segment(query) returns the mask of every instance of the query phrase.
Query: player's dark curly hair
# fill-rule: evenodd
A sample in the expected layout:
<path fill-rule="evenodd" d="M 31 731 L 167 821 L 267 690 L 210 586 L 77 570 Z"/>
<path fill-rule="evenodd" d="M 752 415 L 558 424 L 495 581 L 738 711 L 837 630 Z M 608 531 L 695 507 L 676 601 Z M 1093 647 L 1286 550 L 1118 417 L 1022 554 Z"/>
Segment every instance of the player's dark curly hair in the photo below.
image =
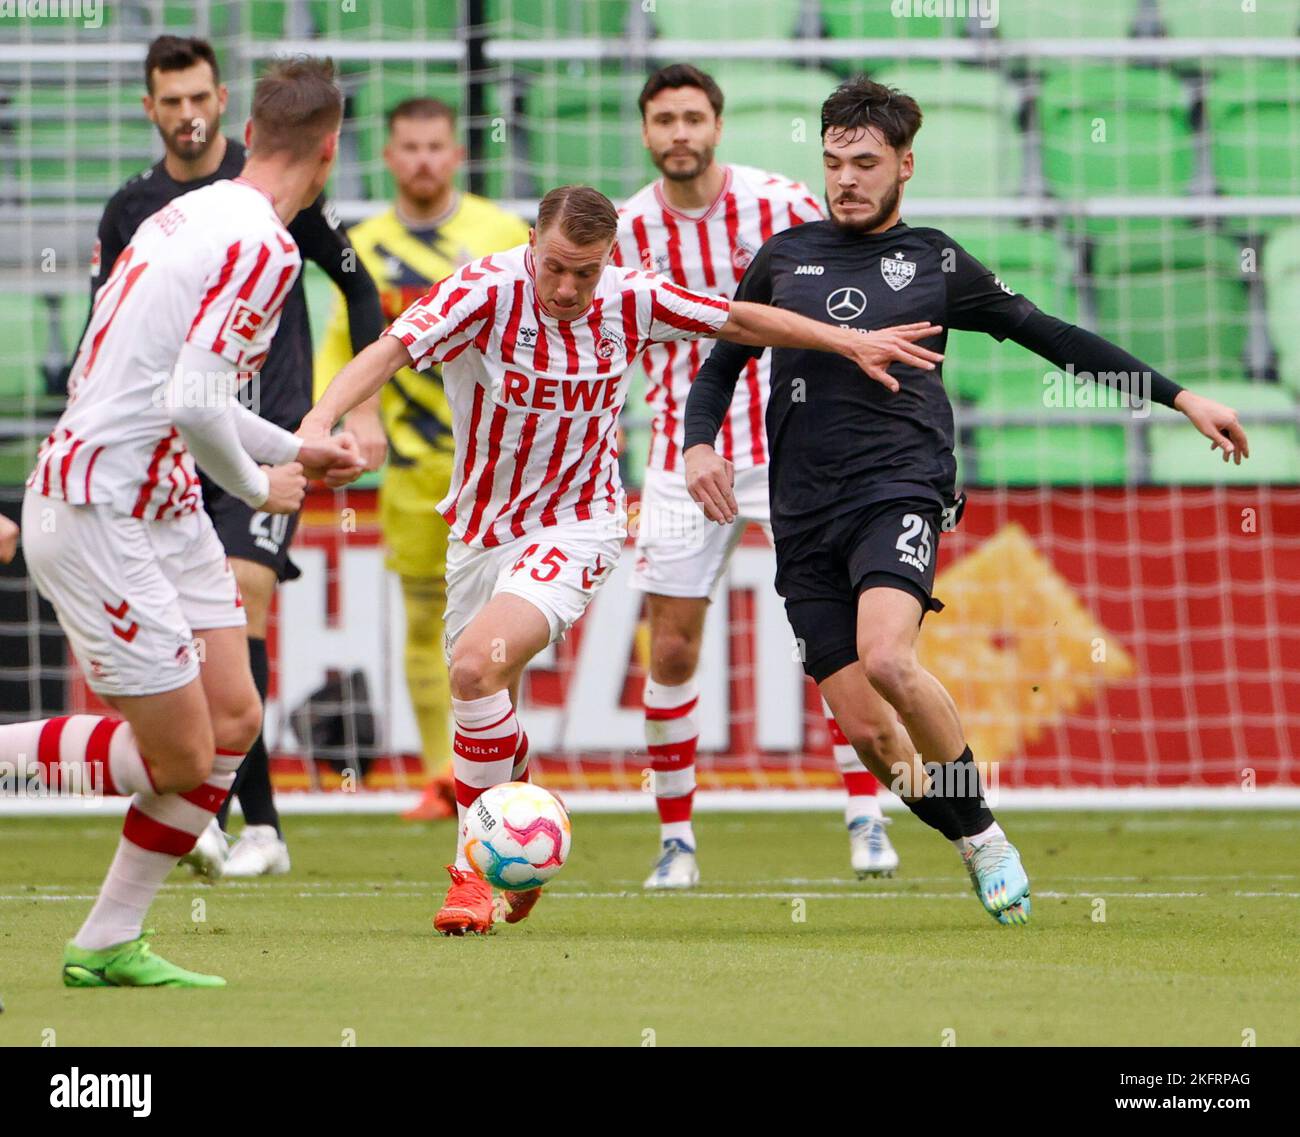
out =
<path fill-rule="evenodd" d="M 821 114 L 821 132 L 823 140 L 828 130 L 876 128 L 896 151 L 909 147 L 922 124 L 922 113 L 914 98 L 864 77 L 858 76 L 841 84 L 823 103 Z"/>
<path fill-rule="evenodd" d="M 167 34 L 155 38 L 148 47 L 144 67 L 147 90 L 152 94 L 154 71 L 166 72 L 185 70 L 202 61 L 209 65 L 215 86 L 220 84 L 220 71 L 216 55 L 209 41 L 196 37 L 185 37 Z"/>
<path fill-rule="evenodd" d="M 696 87 L 704 92 L 716 116 L 721 116 L 724 103 L 723 93 L 715 80 L 707 73 L 689 64 L 677 63 L 659 68 L 648 77 L 638 98 L 638 105 L 644 121 L 647 103 L 665 89 L 677 89 L 685 87 Z"/>

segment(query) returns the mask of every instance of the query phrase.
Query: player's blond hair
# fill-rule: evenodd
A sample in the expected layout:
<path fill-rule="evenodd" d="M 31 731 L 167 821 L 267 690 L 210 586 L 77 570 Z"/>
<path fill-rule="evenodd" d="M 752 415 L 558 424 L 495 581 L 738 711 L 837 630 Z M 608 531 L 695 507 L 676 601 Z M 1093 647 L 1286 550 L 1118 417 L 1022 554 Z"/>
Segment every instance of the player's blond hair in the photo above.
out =
<path fill-rule="evenodd" d="M 333 61 L 327 58 L 300 56 L 272 64 L 257 82 L 252 103 L 252 152 L 259 156 L 286 150 L 296 158 L 306 156 L 316 149 L 324 138 L 339 128 L 343 111 L 343 95 L 336 82 Z"/>
<path fill-rule="evenodd" d="M 618 221 L 616 209 L 607 197 L 592 187 L 580 185 L 566 185 L 551 190 L 541 200 L 538 209 L 536 230 L 539 234 L 556 224 L 564 236 L 578 245 L 609 244 L 615 239 Z"/>

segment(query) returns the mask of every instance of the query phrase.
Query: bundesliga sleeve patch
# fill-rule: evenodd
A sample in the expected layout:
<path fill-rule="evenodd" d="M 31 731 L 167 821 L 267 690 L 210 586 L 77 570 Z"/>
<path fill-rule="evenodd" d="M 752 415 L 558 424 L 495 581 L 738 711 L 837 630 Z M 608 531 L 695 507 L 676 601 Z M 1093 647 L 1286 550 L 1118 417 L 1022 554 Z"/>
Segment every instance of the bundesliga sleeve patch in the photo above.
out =
<path fill-rule="evenodd" d="M 265 311 L 257 308 L 242 299 L 233 308 L 225 330 L 225 337 L 241 342 L 246 346 L 250 345 L 267 318 Z"/>

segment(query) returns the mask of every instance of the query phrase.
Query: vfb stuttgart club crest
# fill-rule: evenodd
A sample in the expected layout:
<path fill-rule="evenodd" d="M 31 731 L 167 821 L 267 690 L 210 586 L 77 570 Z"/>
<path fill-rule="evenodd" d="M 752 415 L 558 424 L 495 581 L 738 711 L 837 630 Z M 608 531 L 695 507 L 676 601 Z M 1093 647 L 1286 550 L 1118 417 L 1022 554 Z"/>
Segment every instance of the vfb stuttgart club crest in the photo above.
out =
<path fill-rule="evenodd" d="M 882 257 L 881 264 L 881 270 L 884 280 L 892 290 L 899 291 L 912 282 L 916 272 L 916 263 L 904 260 L 902 252 L 897 252 L 891 257 Z"/>
<path fill-rule="evenodd" d="M 602 325 L 600 329 L 600 333 L 595 345 L 595 353 L 601 360 L 607 360 L 625 351 L 625 341 L 620 333 L 606 326 Z"/>

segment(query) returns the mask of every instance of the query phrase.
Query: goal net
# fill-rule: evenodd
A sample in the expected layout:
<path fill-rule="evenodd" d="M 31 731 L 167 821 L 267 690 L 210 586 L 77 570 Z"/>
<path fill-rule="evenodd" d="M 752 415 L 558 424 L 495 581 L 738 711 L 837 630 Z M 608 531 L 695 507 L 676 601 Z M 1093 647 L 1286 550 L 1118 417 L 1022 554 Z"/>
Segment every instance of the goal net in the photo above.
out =
<path fill-rule="evenodd" d="M 1235 407 L 1251 437 L 1251 459 L 1225 467 L 1182 418 L 1164 408 L 1102 400 L 1096 387 L 1013 345 L 963 331 L 950 335 L 943 375 L 957 414 L 960 481 L 971 497 L 962 526 L 942 541 L 936 592 L 947 608 L 924 622 L 921 657 L 954 695 L 978 757 L 999 763 L 1003 786 L 1300 786 L 1300 250 L 1300 3 L 1290 0 L 1102 0 L 1080 7 L 1035 0 L 935 4 L 889 0 L 349 0 L 29 2 L 0 15 L 0 505 L 15 517 L 36 446 L 60 413 L 62 377 L 88 310 L 86 275 L 100 212 L 116 187 L 162 155 L 139 105 L 145 45 L 163 31 L 210 36 L 232 94 L 224 130 L 238 135 L 258 69 L 277 54 L 313 50 L 336 58 L 347 99 L 339 162 L 329 191 L 349 224 L 384 208 L 393 190 L 383 157 L 386 111 L 406 96 L 433 95 L 457 106 L 466 154 L 461 183 L 527 217 L 547 187 L 580 180 L 620 200 L 656 175 L 642 145 L 636 96 L 650 68 L 686 59 L 714 73 L 727 97 L 719 159 L 769 168 L 822 189 L 819 104 L 840 79 L 860 71 L 916 96 L 925 114 L 903 212 L 908 224 L 938 227 L 1046 311 L 1099 332 L 1180 382 Z M 265 728 L 281 789 L 333 788 L 343 769 L 365 767 L 363 789 L 413 789 L 420 783 L 417 734 L 402 674 L 401 592 L 384 567 L 373 479 L 342 494 L 314 493 L 294 547 L 303 578 L 280 590 L 271 630 L 273 677 Z M 746 534 L 709 614 L 699 675 L 703 788 L 821 790 L 838 784 L 820 703 L 800 669 L 762 537 Z M 537 660 L 526 677 L 523 714 L 544 778 L 559 789 L 640 789 L 646 761 L 640 708 L 647 638 L 627 556 L 572 634 Z M 0 716 L 13 721 L 93 705 L 49 611 L 18 561 L 0 575 Z M 638 371 L 626 414 L 625 480 L 636 496 L 651 423 Z M 314 331 L 321 332 L 336 296 L 321 272 L 305 273 Z M 313 736 L 304 707 L 334 716 L 334 736 Z"/>

